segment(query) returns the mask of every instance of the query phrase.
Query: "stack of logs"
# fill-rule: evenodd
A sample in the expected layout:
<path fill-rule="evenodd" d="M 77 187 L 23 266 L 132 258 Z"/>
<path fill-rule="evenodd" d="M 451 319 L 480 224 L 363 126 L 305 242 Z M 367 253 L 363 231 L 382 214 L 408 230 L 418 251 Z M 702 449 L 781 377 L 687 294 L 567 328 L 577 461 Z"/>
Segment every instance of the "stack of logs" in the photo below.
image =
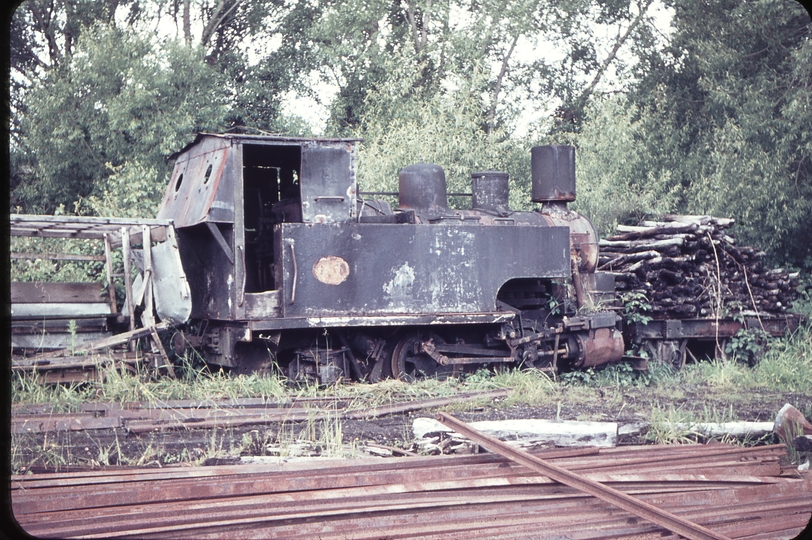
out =
<path fill-rule="evenodd" d="M 728 230 L 734 223 L 734 219 L 687 215 L 663 215 L 660 221 L 644 221 L 638 226 L 617 226 L 618 233 L 600 242 L 599 270 L 614 274 L 619 293 L 635 292 L 644 294 L 651 307 L 644 314 L 657 318 L 695 318 L 731 316 L 737 313 L 779 314 L 785 312 L 797 297 L 798 273 L 789 273 L 782 269 L 766 269 L 763 262 L 764 253 L 751 247 L 737 247 Z"/>

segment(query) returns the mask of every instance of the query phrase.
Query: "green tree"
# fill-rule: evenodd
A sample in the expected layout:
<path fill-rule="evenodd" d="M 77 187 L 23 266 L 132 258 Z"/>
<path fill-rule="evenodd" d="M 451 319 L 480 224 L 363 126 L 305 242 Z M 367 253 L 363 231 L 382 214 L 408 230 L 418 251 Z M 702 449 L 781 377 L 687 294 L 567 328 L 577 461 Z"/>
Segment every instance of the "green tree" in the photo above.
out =
<path fill-rule="evenodd" d="M 249 126 L 267 131 L 294 130 L 306 134 L 306 125 L 282 115 L 282 100 L 291 83 L 287 50 L 271 50 L 262 45 L 278 35 L 285 2 L 232 0 L 167 2 L 163 0 L 27 0 L 13 13 L 11 28 L 10 170 L 11 208 L 31 212 L 51 212 L 61 204 L 71 209 L 76 201 L 96 195 L 95 206 L 107 199 L 105 180 L 139 173 L 126 182 L 150 191 L 143 183 L 145 177 L 163 183 L 167 168 L 163 158 L 189 140 L 197 130 Z M 172 19 L 176 24 L 177 40 L 163 38 Z"/>
<path fill-rule="evenodd" d="M 634 151 L 643 153 L 650 168 L 647 178 L 667 178 L 683 196 L 673 210 L 736 217 L 739 240 L 769 250 L 774 256 L 792 264 L 812 266 L 811 220 L 812 124 L 812 60 L 811 23 L 809 15 L 799 4 L 789 0 L 720 0 L 712 4 L 699 0 L 674 2 L 674 31 L 668 48 L 642 57 L 640 83 L 630 97 L 638 110 L 641 129 Z"/>
<path fill-rule="evenodd" d="M 367 113 L 367 95 L 393 89 L 393 77 L 400 81 L 392 101 L 415 99 L 429 101 L 436 95 L 457 89 L 477 70 L 486 76 L 478 78 L 482 128 L 488 131 L 500 126 L 509 133 L 519 114 L 529 105 L 543 110 L 552 102 L 570 110 L 583 108 L 596 92 L 600 92 L 609 72 L 620 74 L 615 80 L 622 79 L 625 72 L 619 52 L 633 42 L 644 43 L 637 37 L 650 34 L 651 19 L 648 12 L 651 1 L 617 0 L 597 3 L 590 0 L 569 0 L 549 2 L 494 0 L 366 0 L 360 3 L 343 0 L 323 0 L 319 2 L 295 1 L 283 27 L 297 30 L 285 33 L 289 54 L 301 71 L 337 88 L 337 97 L 330 104 L 333 124 L 344 131 L 359 127 Z M 598 36 L 595 25 L 617 34 L 610 38 Z M 554 49 L 563 51 L 563 59 L 546 54 Z"/>
<path fill-rule="evenodd" d="M 397 191 L 398 173 L 405 166 L 421 162 L 434 163 L 444 168 L 449 192 L 471 193 L 471 173 L 484 170 L 497 170 L 507 172 L 511 180 L 511 206 L 517 209 L 530 207 L 530 149 L 526 139 L 511 139 L 499 128 L 489 133 L 482 129 L 482 117 L 481 100 L 474 90 L 478 87 L 475 72 L 470 85 L 463 86 L 453 93 L 437 94 L 428 100 L 401 101 L 398 117 L 392 118 L 390 95 L 386 92 L 379 101 L 376 93 L 369 93 L 366 105 L 368 114 L 362 126 L 365 139 L 359 158 L 359 184 L 364 191 Z M 459 207 L 470 207 L 470 198 L 458 199 L 451 197 L 448 204 Z"/>
<path fill-rule="evenodd" d="M 224 129 L 227 100 L 222 77 L 189 48 L 176 44 L 170 44 L 156 52 L 148 40 L 110 26 L 97 26 L 85 30 L 76 45 L 74 54 L 33 85 L 27 96 L 28 111 L 21 124 L 25 134 L 25 146 L 13 153 L 25 155 L 34 160 L 32 173 L 24 176 L 14 188 L 15 202 L 29 211 L 52 212 L 60 204 L 71 208 L 78 199 L 105 195 L 108 180 L 136 169 L 140 178 L 153 178 L 163 188 L 168 170 L 165 158 L 186 143 L 195 131 Z M 148 196 L 140 201 L 139 213 L 151 215 L 154 210 L 154 191 L 137 182 L 133 195 L 141 191 Z"/>
<path fill-rule="evenodd" d="M 572 207 L 590 218 L 602 236 L 610 234 L 619 223 L 636 223 L 648 216 L 672 212 L 678 207 L 682 197 L 681 186 L 673 181 L 668 172 L 652 168 L 649 156 L 637 150 L 647 135 L 646 127 L 634 105 L 621 95 L 594 102 L 585 112 L 583 126 L 580 133 L 571 135 L 565 140 L 577 146 L 576 163 L 577 199 Z"/>

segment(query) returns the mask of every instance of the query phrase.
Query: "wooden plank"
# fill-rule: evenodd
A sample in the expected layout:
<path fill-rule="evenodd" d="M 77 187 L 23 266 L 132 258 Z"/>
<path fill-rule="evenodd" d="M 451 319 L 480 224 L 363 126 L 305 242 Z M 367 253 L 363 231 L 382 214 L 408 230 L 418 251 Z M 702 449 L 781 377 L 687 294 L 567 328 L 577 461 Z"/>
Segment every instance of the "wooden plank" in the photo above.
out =
<path fill-rule="evenodd" d="M 111 247 L 117 248 L 122 245 L 123 235 L 140 237 L 143 225 L 152 228 L 152 239 L 158 241 L 163 241 L 166 237 L 165 233 L 166 227 L 172 224 L 174 220 L 156 219 L 111 218 L 77 216 L 27 215 L 13 214 L 10 218 L 10 235 L 24 237 L 63 238 L 79 238 L 103 240 L 106 233 L 109 238 Z"/>
<path fill-rule="evenodd" d="M 153 326 L 155 322 L 153 311 L 154 308 L 152 291 L 153 271 L 151 251 L 151 235 L 149 227 L 145 226 L 142 229 L 142 248 L 144 268 L 144 282 L 145 286 L 144 293 L 144 310 L 141 317 L 143 325 L 147 327 Z"/>
<path fill-rule="evenodd" d="M 38 358 L 32 357 L 13 357 L 12 362 L 12 370 L 17 371 L 34 371 L 43 372 L 51 370 L 67 369 L 71 368 L 80 369 L 87 369 L 109 364 L 112 362 L 128 364 L 135 364 L 142 360 L 140 353 L 118 353 L 101 356 L 102 355 L 81 355 L 60 357 L 52 355 L 38 355 Z"/>
<path fill-rule="evenodd" d="M 150 328 L 142 328 L 113 336 L 107 339 L 96 342 L 82 349 L 93 350 L 111 347 L 129 342 L 131 340 L 137 339 L 151 335 L 152 329 Z M 165 322 L 161 322 L 154 326 L 154 330 L 159 331 L 164 331 L 170 326 Z"/>
<path fill-rule="evenodd" d="M 64 319 L 18 319 L 11 322 L 11 334 L 35 334 L 67 332 L 70 326 L 70 320 Z M 104 316 L 92 318 L 79 318 L 75 319 L 75 327 L 77 333 L 107 331 L 108 318 Z"/>
<path fill-rule="evenodd" d="M 111 336 L 111 332 L 77 332 L 74 336 L 64 330 L 60 333 L 24 334 L 13 333 L 11 341 L 12 348 L 17 349 L 23 349 L 31 351 L 50 350 L 58 350 L 67 349 L 71 347 L 80 347 L 88 343 L 105 339 Z"/>
<path fill-rule="evenodd" d="M 74 226 L 97 227 L 101 228 L 106 225 L 110 225 L 117 229 L 121 226 L 134 226 L 139 225 L 164 226 L 172 223 L 172 220 L 149 218 L 118 218 L 86 216 L 64 216 L 21 214 L 11 214 L 10 219 L 12 226 L 35 225 L 39 226 L 46 225 L 57 228 L 64 226 L 70 227 Z"/>
<path fill-rule="evenodd" d="M 84 352 L 108 348 L 126 344 L 132 340 L 150 336 L 151 332 L 151 328 L 141 328 L 119 334 L 78 347 L 74 351 L 74 353 Z M 64 350 L 35 356 L 31 359 L 46 359 L 58 356 L 67 356 L 71 351 Z M 154 325 L 155 330 L 161 332 L 167 330 L 170 325 L 166 322 L 162 322 Z"/>
<path fill-rule="evenodd" d="M 135 328 L 135 323 L 131 269 L 130 238 L 123 227 L 121 231 L 123 259 L 124 270 L 123 271 L 125 283 L 125 303 L 127 307 L 127 313 L 129 320 L 129 327 L 132 332 Z"/>
<path fill-rule="evenodd" d="M 98 283 L 70 282 L 11 282 L 11 298 L 12 304 L 23 303 L 96 303 L 103 302 L 103 286 Z"/>
<path fill-rule="evenodd" d="M 13 319 L 26 318 L 77 318 L 107 316 L 112 314 L 109 304 L 101 302 L 93 303 L 24 303 L 12 304 L 11 309 L 11 314 Z"/>
<path fill-rule="evenodd" d="M 154 326 L 150 327 L 151 336 L 154 346 L 154 347 L 158 349 L 164 365 L 165 366 L 170 377 L 176 378 L 175 372 L 171 362 L 161 342 L 158 334 Z"/>
<path fill-rule="evenodd" d="M 117 311 L 117 305 L 115 289 L 113 278 L 111 249 L 109 235 L 105 233 L 104 237 L 105 251 L 105 264 L 107 284 L 108 293 L 111 307 L 111 312 L 116 315 Z"/>
<path fill-rule="evenodd" d="M 88 255 L 70 254 L 48 253 L 28 253 L 10 252 L 10 259 L 57 260 L 82 261 L 104 261 L 105 257 L 101 255 Z"/>
<path fill-rule="evenodd" d="M 77 230 L 65 230 L 63 229 L 57 230 L 20 228 L 12 230 L 12 236 L 29 237 L 54 238 L 61 238 L 63 239 L 72 238 L 102 239 L 102 233 L 84 232 Z"/>

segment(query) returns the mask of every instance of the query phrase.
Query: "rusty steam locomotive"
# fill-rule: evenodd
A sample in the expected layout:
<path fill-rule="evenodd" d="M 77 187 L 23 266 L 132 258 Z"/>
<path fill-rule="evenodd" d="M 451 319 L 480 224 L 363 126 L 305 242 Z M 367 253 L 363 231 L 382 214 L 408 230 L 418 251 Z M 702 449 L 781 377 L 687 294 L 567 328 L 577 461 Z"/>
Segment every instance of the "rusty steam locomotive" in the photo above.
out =
<path fill-rule="evenodd" d="M 612 309 L 595 309 L 612 303 L 615 285 L 611 275 L 597 272 L 598 236 L 589 219 L 566 208 L 575 198 L 575 148 L 567 146 L 543 146 L 532 148 L 532 200 L 542 206 L 538 212 L 511 211 L 508 205 L 508 174 L 490 171 L 472 173 L 472 208 L 450 210 L 444 172 L 438 165 L 414 164 L 399 171 L 398 208 L 381 199 L 366 199 L 356 184 L 357 139 L 313 139 L 227 134 L 202 134 L 174 156 L 174 169 L 157 218 L 172 220 L 190 294 L 189 318 L 172 340 L 177 353 L 193 347 L 208 363 L 238 372 L 261 371 L 278 364 L 292 379 L 313 378 L 325 384 L 344 378 L 374 380 L 450 374 L 483 366 L 521 365 L 553 370 L 603 365 L 620 359 L 624 352 L 620 317 Z"/>

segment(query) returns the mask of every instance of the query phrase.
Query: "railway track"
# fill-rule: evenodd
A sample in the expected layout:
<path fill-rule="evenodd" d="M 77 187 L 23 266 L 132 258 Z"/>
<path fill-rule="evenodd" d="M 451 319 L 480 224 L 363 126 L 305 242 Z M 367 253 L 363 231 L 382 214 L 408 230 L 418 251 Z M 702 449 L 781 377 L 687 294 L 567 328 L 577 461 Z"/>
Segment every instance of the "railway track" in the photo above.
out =
<path fill-rule="evenodd" d="M 120 428 L 135 434 L 148 432 L 189 429 L 231 428 L 275 423 L 308 421 L 316 415 L 349 420 L 366 419 L 476 400 L 492 400 L 507 397 L 508 390 L 460 393 L 450 397 L 409 401 L 368 408 L 355 405 L 347 398 L 299 398 L 277 401 L 260 398 L 250 398 L 215 400 L 168 400 L 151 403 L 142 402 L 124 403 L 84 403 L 78 412 L 54 412 L 49 405 L 15 406 L 12 411 L 11 432 L 15 434 L 33 434 L 60 431 L 77 431 Z"/>

